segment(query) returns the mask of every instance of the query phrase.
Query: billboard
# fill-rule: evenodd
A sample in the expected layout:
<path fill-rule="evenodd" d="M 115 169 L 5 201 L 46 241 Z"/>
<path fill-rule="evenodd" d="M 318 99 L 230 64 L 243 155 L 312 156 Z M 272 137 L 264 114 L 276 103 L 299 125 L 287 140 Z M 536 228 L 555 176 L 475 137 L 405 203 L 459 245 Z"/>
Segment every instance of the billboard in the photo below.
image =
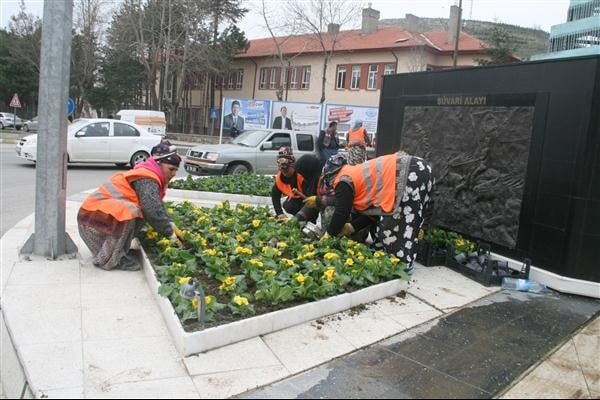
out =
<path fill-rule="evenodd" d="M 322 108 L 322 104 L 318 103 L 290 102 L 280 101 L 273 101 L 271 119 L 269 127 L 276 129 L 287 129 L 313 131 L 318 131 L 321 119 Z"/>
<path fill-rule="evenodd" d="M 267 128 L 270 116 L 271 100 L 265 100 L 243 99 L 223 98 L 223 110 L 221 124 L 221 136 L 236 136 L 245 130 L 260 128 Z"/>
<path fill-rule="evenodd" d="M 351 129 L 355 121 L 360 119 L 363 123 L 363 126 L 369 134 L 375 134 L 377 129 L 378 111 L 378 107 L 356 106 L 352 105 L 326 104 L 322 126 L 324 130 L 328 126 L 329 122 L 336 121 L 338 133 L 346 132 Z"/>

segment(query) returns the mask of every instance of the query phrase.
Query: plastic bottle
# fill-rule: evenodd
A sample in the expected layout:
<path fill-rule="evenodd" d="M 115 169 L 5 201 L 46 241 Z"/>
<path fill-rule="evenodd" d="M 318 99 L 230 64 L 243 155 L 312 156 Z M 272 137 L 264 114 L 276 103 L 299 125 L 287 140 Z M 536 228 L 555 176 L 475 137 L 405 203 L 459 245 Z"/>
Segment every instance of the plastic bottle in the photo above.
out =
<path fill-rule="evenodd" d="M 515 278 L 505 277 L 502 281 L 502 288 L 505 289 L 520 291 L 526 292 L 539 293 L 546 291 L 546 286 L 540 283 L 526 279 L 519 279 Z"/>

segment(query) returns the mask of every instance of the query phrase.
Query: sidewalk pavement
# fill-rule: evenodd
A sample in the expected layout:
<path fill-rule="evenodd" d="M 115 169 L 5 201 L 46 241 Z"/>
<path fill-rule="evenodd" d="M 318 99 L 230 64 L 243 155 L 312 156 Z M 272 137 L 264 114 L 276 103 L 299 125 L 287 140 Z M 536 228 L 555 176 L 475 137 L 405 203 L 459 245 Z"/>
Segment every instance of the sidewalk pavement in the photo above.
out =
<path fill-rule="evenodd" d="M 2 237 L 1 271 L 2 388 L 6 396 L 101 398 L 223 398 L 237 395 L 248 397 L 491 397 L 502 393 L 561 343 L 565 342 L 577 351 L 579 364 L 556 362 L 552 359 L 522 381 L 525 389 L 515 386 L 515 393 L 539 393 L 527 388 L 551 377 L 544 385 L 546 396 L 597 396 L 600 391 L 600 367 L 597 361 L 599 335 L 597 322 L 585 331 L 586 340 L 570 336 L 600 310 L 600 301 L 555 293 L 539 295 L 501 291 L 497 288 L 486 288 L 444 267 L 418 267 L 405 293 L 367 305 L 361 312 L 344 312 L 185 358 L 178 354 L 142 272 L 106 271 L 93 267 L 89 251 L 77 234 L 76 215 L 83 195 L 75 195 L 67 201 L 66 230 L 78 246 L 77 258 L 50 260 L 40 257 L 18 257 L 18 250 L 33 230 L 33 216 L 24 219 Z M 246 391 L 270 385 L 252 392 Z"/>

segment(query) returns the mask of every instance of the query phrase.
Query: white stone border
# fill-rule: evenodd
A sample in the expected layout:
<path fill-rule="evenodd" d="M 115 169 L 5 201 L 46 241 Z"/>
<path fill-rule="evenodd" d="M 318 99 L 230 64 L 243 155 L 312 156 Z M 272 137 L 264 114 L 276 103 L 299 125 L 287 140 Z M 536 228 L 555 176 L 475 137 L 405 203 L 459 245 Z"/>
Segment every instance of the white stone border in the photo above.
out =
<path fill-rule="evenodd" d="M 355 306 L 368 303 L 396 294 L 402 290 L 408 289 L 408 282 L 398 279 L 375 285 L 355 291 L 288 308 L 195 332 L 186 332 L 168 299 L 159 295 L 159 289 L 160 285 L 155 272 L 142 247 L 144 273 L 149 286 L 158 304 L 176 347 L 184 357 L 279 330 L 349 309 Z"/>

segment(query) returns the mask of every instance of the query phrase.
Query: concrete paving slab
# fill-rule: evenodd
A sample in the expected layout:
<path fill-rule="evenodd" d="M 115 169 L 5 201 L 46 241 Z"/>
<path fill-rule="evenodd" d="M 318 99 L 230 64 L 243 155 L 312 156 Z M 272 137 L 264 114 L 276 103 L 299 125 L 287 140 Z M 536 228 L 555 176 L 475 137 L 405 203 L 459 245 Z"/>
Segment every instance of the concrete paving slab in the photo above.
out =
<path fill-rule="evenodd" d="M 194 376 L 193 380 L 197 390 L 201 398 L 227 398 L 249 390 L 280 380 L 290 375 L 285 367 L 281 366 L 275 366 L 273 367 L 264 367 L 224 372 L 214 374 L 200 375 Z"/>
<path fill-rule="evenodd" d="M 135 399 L 148 398 L 171 399 L 187 399 L 200 398 L 190 376 L 181 377 L 121 383 L 108 384 L 100 387 L 96 386 L 87 388 L 85 394 L 85 398 L 104 399 Z"/>
<path fill-rule="evenodd" d="M 75 341 L 71 342 L 66 342 L 35 344 L 18 346 L 23 365 L 27 372 L 29 382 L 34 392 L 74 387 L 83 387 L 83 372 L 81 354 L 82 345 L 80 341 Z"/>

